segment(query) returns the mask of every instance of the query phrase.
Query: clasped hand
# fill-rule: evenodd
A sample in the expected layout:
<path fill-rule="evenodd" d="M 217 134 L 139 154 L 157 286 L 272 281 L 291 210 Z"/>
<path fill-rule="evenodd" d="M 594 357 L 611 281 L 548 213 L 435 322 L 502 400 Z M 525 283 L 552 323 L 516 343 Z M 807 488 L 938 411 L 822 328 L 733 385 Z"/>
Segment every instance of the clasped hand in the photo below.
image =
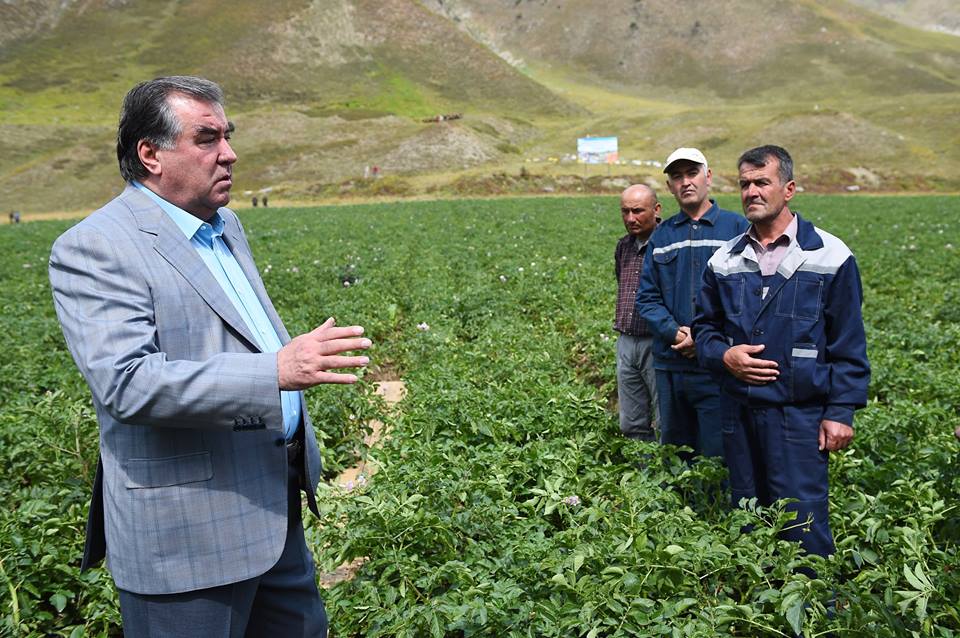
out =
<path fill-rule="evenodd" d="M 332 317 L 311 332 L 296 337 L 277 352 L 279 386 L 281 390 L 302 390 L 319 384 L 328 383 L 350 384 L 357 382 L 357 376 L 353 374 L 335 373 L 328 370 L 365 366 L 369 361 L 368 356 L 343 356 L 345 352 L 367 349 L 372 345 L 369 339 L 360 337 L 365 330 L 360 326 L 335 327 L 335 320 Z"/>
<path fill-rule="evenodd" d="M 685 357 L 691 359 L 696 356 L 696 352 L 695 343 L 692 337 L 690 328 L 686 326 L 680 326 L 677 331 L 674 342 L 670 347 Z"/>

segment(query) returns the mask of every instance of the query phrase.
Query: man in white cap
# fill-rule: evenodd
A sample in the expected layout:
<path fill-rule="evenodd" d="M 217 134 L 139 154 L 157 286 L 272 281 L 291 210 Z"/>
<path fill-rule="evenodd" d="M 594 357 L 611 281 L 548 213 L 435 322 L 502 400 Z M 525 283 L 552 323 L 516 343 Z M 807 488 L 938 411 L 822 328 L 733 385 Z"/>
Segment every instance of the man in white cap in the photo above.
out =
<path fill-rule="evenodd" d="M 660 411 L 660 443 L 690 447 L 696 455 L 723 457 L 720 389 L 709 373 L 698 365 L 690 326 L 696 313 L 695 302 L 707 262 L 716 250 L 728 240 L 745 232 L 749 224 L 742 215 L 722 209 L 708 197 L 712 176 L 705 157 L 697 148 L 680 147 L 667 157 L 664 172 L 667 176 L 667 186 L 679 204 L 680 211 L 659 225 L 651 237 L 647 249 L 648 260 L 643 270 L 637 296 L 637 308 L 654 337 L 654 363 Z"/>

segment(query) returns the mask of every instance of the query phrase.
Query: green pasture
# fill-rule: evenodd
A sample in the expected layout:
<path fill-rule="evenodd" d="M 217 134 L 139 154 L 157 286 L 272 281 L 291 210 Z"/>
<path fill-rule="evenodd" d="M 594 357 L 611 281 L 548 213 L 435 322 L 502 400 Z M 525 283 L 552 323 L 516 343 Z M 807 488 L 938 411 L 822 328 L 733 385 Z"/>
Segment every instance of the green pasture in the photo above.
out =
<path fill-rule="evenodd" d="M 713 460 L 685 466 L 672 450 L 620 438 L 614 406 L 613 249 L 623 231 L 614 197 L 427 202 L 240 211 L 268 290 L 292 334 L 306 331 L 334 315 L 340 324 L 361 323 L 375 343 L 366 377 L 359 386 L 315 388 L 307 396 L 323 447 L 326 483 L 320 490 L 321 519 L 309 518 L 307 533 L 320 573 L 364 556 L 354 579 L 336 584 L 324 594 L 335 636 L 793 636 L 960 636 L 960 445 L 951 434 L 960 421 L 960 234 L 957 230 L 960 200 L 946 196 L 879 197 L 800 195 L 795 208 L 849 244 L 862 268 L 872 381 L 869 406 L 857 414 L 855 442 L 831 459 L 832 520 L 839 552 L 829 561 L 802 556 L 775 533 L 790 522 L 779 508 L 732 511 L 727 507 L 722 464 Z M 79 573 L 86 508 L 97 452 L 96 425 L 88 391 L 67 352 L 54 314 L 46 273 L 49 246 L 72 221 L 0 225 L 0 491 L 8 502 L 0 512 L 0 636 L 119 636 L 117 598 L 106 570 Z M 360 456 L 375 458 L 381 471 L 349 492 L 331 480 Z M 373 381 L 403 378 L 409 394 L 394 412 L 374 399 Z M 373 417 L 385 421 L 392 432 L 381 449 L 363 448 L 364 423 Z M 797 566 L 814 566 L 818 580 L 796 573 Z"/>

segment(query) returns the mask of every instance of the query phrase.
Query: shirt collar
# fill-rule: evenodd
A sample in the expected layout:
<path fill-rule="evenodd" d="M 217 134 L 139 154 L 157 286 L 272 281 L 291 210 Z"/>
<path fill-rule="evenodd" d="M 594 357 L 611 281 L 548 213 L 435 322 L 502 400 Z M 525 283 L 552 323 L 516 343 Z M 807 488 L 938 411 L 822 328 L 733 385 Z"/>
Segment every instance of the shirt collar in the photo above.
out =
<path fill-rule="evenodd" d="M 798 229 L 798 217 L 794 214 L 790 222 L 782 234 L 772 242 L 765 246 L 761 242 L 753 224 L 752 223 L 747 232 L 747 236 L 750 241 L 765 250 L 768 246 L 773 246 L 779 244 L 785 237 L 787 245 L 796 241 Z"/>
<path fill-rule="evenodd" d="M 200 237 L 208 243 L 212 241 L 212 237 L 221 235 L 225 224 L 222 217 L 218 212 L 206 222 L 164 199 L 139 182 L 135 180 L 131 184 L 150 198 L 169 216 L 188 239 L 192 239 L 201 229 Z"/>

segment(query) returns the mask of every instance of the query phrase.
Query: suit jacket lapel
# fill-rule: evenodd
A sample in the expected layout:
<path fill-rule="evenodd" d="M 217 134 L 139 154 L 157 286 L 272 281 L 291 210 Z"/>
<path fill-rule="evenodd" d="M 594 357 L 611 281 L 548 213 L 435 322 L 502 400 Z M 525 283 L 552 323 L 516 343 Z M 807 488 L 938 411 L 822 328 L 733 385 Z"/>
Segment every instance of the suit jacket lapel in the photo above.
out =
<path fill-rule="evenodd" d="M 194 247 L 177 226 L 150 198 L 129 186 L 123 196 L 130 206 L 142 232 L 155 235 L 154 249 L 177 270 L 217 315 L 236 332 L 243 337 L 254 350 L 261 351 L 252 333 Z"/>
<path fill-rule="evenodd" d="M 241 236 L 240 230 L 235 221 L 228 218 L 223 237 L 229 249 L 236 259 L 270 320 L 282 343 L 286 344 L 290 338 L 266 291 L 258 270 L 246 243 Z"/>

